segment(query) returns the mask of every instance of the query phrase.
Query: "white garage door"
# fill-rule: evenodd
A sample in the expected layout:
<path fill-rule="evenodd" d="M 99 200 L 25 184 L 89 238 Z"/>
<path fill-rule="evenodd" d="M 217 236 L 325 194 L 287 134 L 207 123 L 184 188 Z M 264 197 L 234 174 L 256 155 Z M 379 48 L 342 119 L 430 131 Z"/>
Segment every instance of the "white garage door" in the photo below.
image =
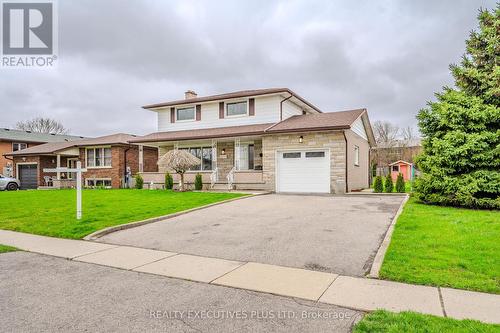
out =
<path fill-rule="evenodd" d="M 328 150 L 298 150 L 296 151 L 282 151 L 277 152 L 277 192 L 292 192 L 315 193 L 330 193 L 330 159 Z"/>

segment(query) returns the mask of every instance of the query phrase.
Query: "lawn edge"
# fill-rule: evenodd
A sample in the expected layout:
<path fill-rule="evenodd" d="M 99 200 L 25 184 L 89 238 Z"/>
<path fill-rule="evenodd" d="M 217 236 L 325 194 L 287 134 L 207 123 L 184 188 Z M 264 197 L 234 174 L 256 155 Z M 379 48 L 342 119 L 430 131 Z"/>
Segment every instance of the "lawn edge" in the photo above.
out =
<path fill-rule="evenodd" d="M 192 212 L 203 209 L 222 204 L 234 201 L 261 195 L 265 195 L 271 192 L 264 192 L 262 193 L 258 193 L 248 194 L 235 198 L 233 198 L 193 208 L 169 214 L 138 221 L 128 223 L 104 228 L 105 229 L 98 230 L 82 238 L 84 240 L 89 241 L 93 241 L 98 239 L 108 234 L 118 231 L 129 229 L 140 226 L 172 218 Z"/>
<path fill-rule="evenodd" d="M 379 278 L 379 274 L 387 251 L 394 231 L 395 226 L 399 217 L 402 213 L 404 208 L 410 197 L 407 193 L 400 206 L 389 227 L 379 248 L 376 254 L 371 267 L 370 272 L 367 277 L 372 278 Z"/>

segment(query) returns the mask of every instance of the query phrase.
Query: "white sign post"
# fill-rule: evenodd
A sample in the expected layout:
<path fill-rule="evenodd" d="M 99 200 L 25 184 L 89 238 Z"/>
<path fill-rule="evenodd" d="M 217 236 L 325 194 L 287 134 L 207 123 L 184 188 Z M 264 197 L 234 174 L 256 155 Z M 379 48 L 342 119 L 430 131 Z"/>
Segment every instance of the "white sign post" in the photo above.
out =
<path fill-rule="evenodd" d="M 76 161 L 76 168 L 71 168 L 61 167 L 53 169 L 43 169 L 44 172 L 54 172 L 59 173 L 63 172 L 70 173 L 68 172 L 76 173 L 76 186 L 77 198 L 76 217 L 78 220 L 82 218 L 82 194 L 81 196 L 82 188 L 82 172 L 86 172 L 88 170 L 86 169 L 82 169 L 80 161 Z"/>

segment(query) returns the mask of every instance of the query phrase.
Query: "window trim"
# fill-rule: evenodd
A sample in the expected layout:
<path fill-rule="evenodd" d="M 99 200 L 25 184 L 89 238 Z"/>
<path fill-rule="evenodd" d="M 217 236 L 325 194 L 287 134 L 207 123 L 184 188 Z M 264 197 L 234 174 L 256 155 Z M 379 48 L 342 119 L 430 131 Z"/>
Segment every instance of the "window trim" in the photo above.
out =
<path fill-rule="evenodd" d="M 224 102 L 224 114 L 226 118 L 233 118 L 248 117 L 249 115 L 249 99 L 245 99 L 241 100 L 237 100 L 228 102 Z M 228 112 L 228 106 L 231 104 L 238 104 L 241 103 L 246 103 L 246 112 L 245 114 L 229 115 Z"/>
<path fill-rule="evenodd" d="M 109 169 L 113 167 L 112 164 L 112 147 L 110 146 L 94 146 L 92 147 L 85 147 L 85 167 L 88 169 Z M 110 165 L 97 166 L 95 162 L 96 161 L 96 157 L 95 150 L 100 149 L 102 149 L 102 158 L 104 164 L 104 149 L 105 149 L 108 148 L 111 150 L 111 156 Z M 88 163 L 88 151 L 90 150 L 94 150 L 94 166 L 89 166 Z"/>
<path fill-rule="evenodd" d="M 354 166 L 355 166 L 359 167 L 360 165 L 359 166 L 360 152 L 360 147 L 356 145 L 354 145 Z"/>
<path fill-rule="evenodd" d="M 23 150 L 28 148 L 28 143 L 24 142 L 12 142 L 12 151 L 18 151 Z M 25 147 L 25 148 L 14 150 L 14 145 L 24 145 Z"/>
<path fill-rule="evenodd" d="M 397 164 L 393 165 L 391 167 L 391 172 L 396 172 L 400 173 L 400 166 Z M 394 170 L 394 167 L 397 167 L 397 170 Z"/>
<path fill-rule="evenodd" d="M 175 122 L 192 122 L 196 121 L 196 105 L 187 105 L 189 106 L 183 105 L 185 106 L 177 107 L 175 109 Z M 186 109 L 193 109 L 193 118 L 191 119 L 178 120 L 178 110 L 183 110 Z"/>

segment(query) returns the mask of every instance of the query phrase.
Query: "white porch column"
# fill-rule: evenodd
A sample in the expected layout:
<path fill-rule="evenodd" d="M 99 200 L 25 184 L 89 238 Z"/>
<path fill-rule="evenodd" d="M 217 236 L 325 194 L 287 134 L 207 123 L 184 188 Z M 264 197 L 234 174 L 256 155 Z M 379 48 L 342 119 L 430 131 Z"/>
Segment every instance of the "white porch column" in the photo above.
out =
<path fill-rule="evenodd" d="M 61 155 L 57 154 L 56 157 L 56 168 L 59 169 L 60 169 L 61 165 Z M 57 171 L 56 175 L 56 179 L 59 180 L 60 180 L 60 171 Z"/>
<path fill-rule="evenodd" d="M 234 164 L 235 170 L 240 170 L 241 151 L 240 146 L 240 138 L 236 138 L 234 142 Z"/>
<path fill-rule="evenodd" d="M 143 145 L 139 145 L 139 172 L 142 173 L 144 168 L 143 169 L 144 164 L 143 151 Z"/>

